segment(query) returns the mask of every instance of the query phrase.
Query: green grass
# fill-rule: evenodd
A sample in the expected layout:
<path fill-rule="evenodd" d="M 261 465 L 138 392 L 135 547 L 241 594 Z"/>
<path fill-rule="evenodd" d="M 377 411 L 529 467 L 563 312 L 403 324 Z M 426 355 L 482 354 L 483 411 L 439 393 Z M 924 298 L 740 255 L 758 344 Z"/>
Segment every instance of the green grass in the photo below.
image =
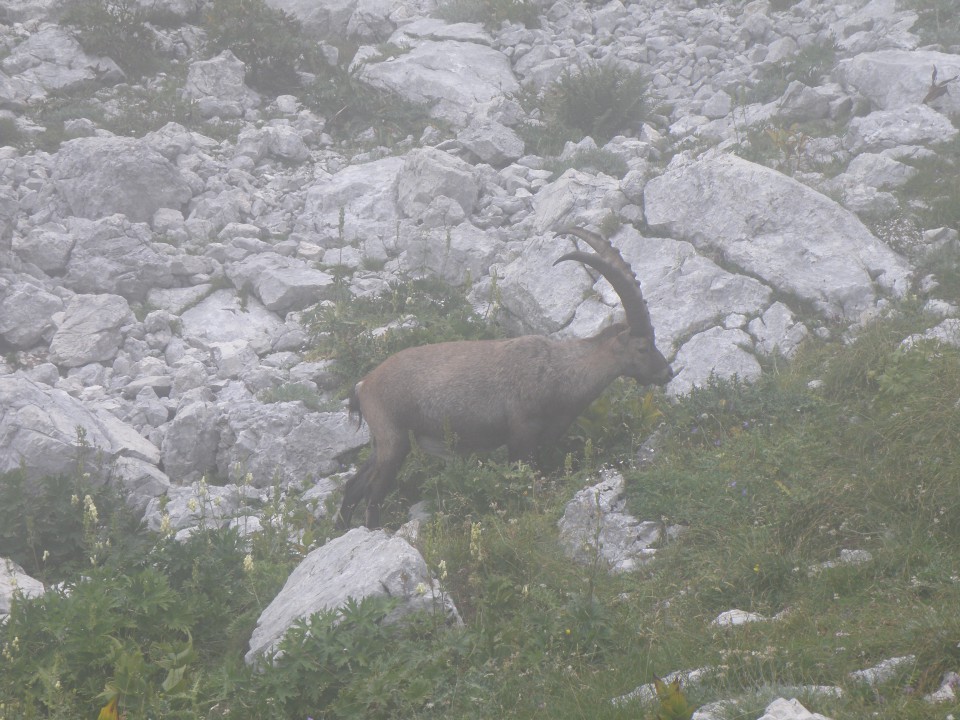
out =
<path fill-rule="evenodd" d="M 53 529 L 35 512 L 30 543 L 10 534 L 0 537 L 0 552 L 28 565 L 28 569 L 75 584 L 73 593 L 19 602 L 0 634 L 0 692 L 8 717 L 89 717 L 118 690 L 129 716 L 328 718 L 644 718 L 656 712 L 632 702 L 618 708 L 609 701 L 671 671 L 713 667 L 716 673 L 683 691 L 694 706 L 731 698 L 741 701 L 728 718 L 755 718 L 777 694 L 798 695 L 807 708 L 835 719 L 941 719 L 960 705 L 929 706 L 921 697 L 937 688 L 943 673 L 960 667 L 960 548 L 955 541 L 960 529 L 960 352 L 931 345 L 899 350 L 899 339 L 932 323 L 907 305 L 883 321 L 862 329 L 855 343 L 810 343 L 790 366 L 770 370 L 758 383 L 714 382 L 677 404 L 619 385 L 577 424 L 562 452 L 570 455 L 545 476 L 499 459 L 410 460 L 405 491 L 393 498 L 387 523 L 398 525 L 410 501 L 424 496 L 439 512 L 423 529 L 419 548 L 460 609 L 466 626 L 453 629 L 429 613 L 406 627 L 384 626 L 378 621 L 389 608 L 376 600 L 321 617 L 311 634 L 289 644 L 284 662 L 260 674 L 246 669 L 240 659 L 256 618 L 300 557 L 334 531 L 291 504 L 267 509 L 276 521 L 248 547 L 232 533 L 206 532 L 184 545 L 132 529 L 103 512 L 96 528 L 84 521 L 83 505 L 46 497 L 57 509 L 50 522 L 69 529 L 81 551 L 42 560 L 40 547 Z M 639 517 L 687 527 L 678 539 L 660 548 L 654 562 L 636 573 L 610 577 L 600 567 L 573 566 L 559 551 L 555 526 L 565 502 L 604 463 L 617 463 L 626 474 L 630 509 Z M 874 689 L 859 686 L 848 674 L 904 654 L 917 660 Z M 638 440 L 661 421 L 664 440 L 655 463 L 641 471 L 630 467 Z M 730 629 L 710 624 L 719 613 L 736 607 L 777 619 Z M 813 570 L 844 549 L 869 551 L 870 562 Z M 1 507 L 24 507 L 14 475 L 0 481 Z M 837 685 L 844 695 L 833 699 L 783 687 Z M 92 547 L 101 548 L 93 566 L 85 559 Z M 67 482 L 63 493 L 86 492 Z"/>

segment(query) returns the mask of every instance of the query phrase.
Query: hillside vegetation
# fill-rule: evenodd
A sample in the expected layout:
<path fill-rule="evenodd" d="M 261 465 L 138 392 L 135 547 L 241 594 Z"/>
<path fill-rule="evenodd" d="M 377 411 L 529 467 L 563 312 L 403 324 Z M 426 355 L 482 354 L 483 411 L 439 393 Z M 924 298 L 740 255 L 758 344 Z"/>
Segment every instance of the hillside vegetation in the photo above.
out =
<path fill-rule="evenodd" d="M 246 543 L 235 530 L 203 530 L 183 543 L 133 528 L 117 500 L 85 485 L 82 462 L 75 477 L 51 481 L 41 499 L 27 498 L 15 472 L 0 483 L 0 549 L 40 579 L 64 583 L 40 599 L 18 601 L 0 635 L 5 670 L 0 677 L 3 717 L 90 717 L 104 689 L 122 691 L 127 717 L 404 717 L 647 717 L 655 709 L 628 702 L 618 707 L 610 700 L 673 670 L 711 669 L 705 680 L 684 690 L 693 705 L 739 698 L 723 717 L 756 717 L 782 687 L 838 686 L 843 695 L 807 697 L 806 705 L 833 718 L 942 718 L 947 708 L 923 700 L 960 661 L 960 552 L 955 541 L 960 525 L 960 413 L 960 351 L 922 342 L 905 351 L 900 340 L 932 322 L 908 304 L 858 332 L 854 342 L 809 342 L 792 365 L 771 367 L 755 385 L 718 381 L 673 404 L 616 385 L 577 426 L 559 464 L 546 476 L 493 459 L 410 462 L 405 475 L 430 477 L 424 495 L 439 511 L 425 528 L 421 549 L 464 616 L 465 627 L 452 629 L 430 614 L 402 627 L 379 624 L 390 602 L 367 600 L 337 612 L 340 623 L 292 640 L 278 666 L 257 674 L 240 661 L 256 617 L 304 553 L 334 531 L 289 502 L 266 509 L 265 531 Z M 638 573 L 612 577 L 602 567 L 573 566 L 558 549 L 555 526 L 565 501 L 605 463 L 623 467 L 636 515 L 687 527 Z M 915 657 L 874 688 L 853 680 L 848 674 L 903 655 Z M 661 446 L 654 464 L 637 470 L 632 460 L 640 439 L 658 423 Z M 734 607 L 772 618 L 739 627 L 717 627 L 711 620 Z M 868 551 L 867 561 L 827 566 L 843 550 Z M 394 498 L 392 525 L 402 522 L 409 498 Z"/>

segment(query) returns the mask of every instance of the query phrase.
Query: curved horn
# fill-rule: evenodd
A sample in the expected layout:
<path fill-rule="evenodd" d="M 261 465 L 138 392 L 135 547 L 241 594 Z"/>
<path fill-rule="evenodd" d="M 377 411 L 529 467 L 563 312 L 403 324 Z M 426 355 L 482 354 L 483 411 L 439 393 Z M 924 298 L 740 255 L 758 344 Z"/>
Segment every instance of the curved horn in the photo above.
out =
<path fill-rule="evenodd" d="M 575 251 L 564 255 L 554 262 L 554 265 L 567 260 L 574 260 L 594 268 L 605 277 L 620 297 L 626 316 L 628 324 L 634 333 L 653 336 L 653 328 L 646 303 L 642 295 L 638 279 L 632 269 L 619 252 L 610 242 L 598 234 L 579 228 L 571 228 L 562 232 L 572 234 L 583 240 L 595 250 L 597 254 Z"/>

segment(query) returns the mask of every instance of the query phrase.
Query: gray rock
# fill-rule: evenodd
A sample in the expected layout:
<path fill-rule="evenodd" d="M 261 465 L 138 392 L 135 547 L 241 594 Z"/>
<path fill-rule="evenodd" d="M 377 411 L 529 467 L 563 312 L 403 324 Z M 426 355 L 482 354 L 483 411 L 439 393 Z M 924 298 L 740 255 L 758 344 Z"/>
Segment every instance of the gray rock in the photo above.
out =
<path fill-rule="evenodd" d="M 343 412 L 311 412 L 300 401 L 265 404 L 253 401 L 231 403 L 221 408 L 220 439 L 217 455 L 218 472 L 221 476 L 228 477 L 238 468 L 249 474 L 256 487 L 268 487 L 278 482 L 284 485 L 301 482 L 311 482 L 342 469 L 339 457 L 366 444 L 370 439 L 365 426 L 359 429 Z"/>
<path fill-rule="evenodd" d="M 42 596 L 46 590 L 43 583 L 29 576 L 21 566 L 9 559 L 0 557 L 0 625 L 2 625 L 5 619 L 9 615 L 13 600 L 18 597 L 31 598 Z"/>
<path fill-rule="evenodd" d="M 50 346 L 50 360 L 61 366 L 70 368 L 113 359 L 117 354 L 123 340 L 122 328 L 135 320 L 126 299 L 117 295 L 99 295 L 76 295 L 66 306 L 63 321 L 53 336 Z"/>
<path fill-rule="evenodd" d="M 132 301 L 143 301 L 151 288 L 169 287 L 175 284 L 175 257 L 159 251 L 151 241 L 151 235 L 146 224 L 131 224 L 123 215 L 114 215 L 94 221 L 71 217 L 68 228 L 74 242 L 63 281 L 64 285 L 79 293 L 108 293 L 121 295 Z"/>
<path fill-rule="evenodd" d="M 119 457 L 130 457 L 155 465 L 159 459 L 157 448 L 143 438 L 132 428 L 107 413 L 91 410 L 65 392 L 33 381 L 18 375 L 0 375 L 0 473 L 25 467 L 31 477 L 66 475 L 76 471 L 81 450 L 77 445 L 79 428 L 90 451 L 85 468 L 96 477 L 103 478 L 109 470 L 109 463 Z M 93 462 L 101 459 L 104 465 Z"/>
<path fill-rule="evenodd" d="M 605 175 L 592 175 L 569 168 L 556 180 L 540 189 L 533 198 L 534 226 L 538 232 L 554 231 L 573 225 L 599 225 L 605 216 L 617 211 L 627 203 L 626 197 L 616 180 Z"/>
<path fill-rule="evenodd" d="M 220 439 L 219 423 L 221 415 L 220 409 L 216 403 L 208 401 L 184 402 L 167 425 L 161 447 L 161 454 L 164 471 L 178 483 L 192 482 L 205 475 L 215 476 L 217 471 L 217 455 Z"/>
<path fill-rule="evenodd" d="M 299 310 L 325 299 L 332 299 L 335 289 L 335 281 L 332 275 L 312 268 L 299 260 L 268 252 L 249 256 L 240 262 L 227 266 L 226 273 L 238 290 L 252 291 L 263 303 L 266 308 L 272 311 L 282 313 L 292 310 Z"/>
<path fill-rule="evenodd" d="M 33 264 L 46 272 L 59 273 L 65 269 L 75 242 L 75 238 L 65 225 L 57 223 L 51 223 L 33 228 L 24 236 L 14 237 L 12 244 L 13 251 L 23 260 Z"/>
<path fill-rule="evenodd" d="M 345 242 L 377 235 L 392 237 L 398 217 L 396 205 L 396 180 L 405 162 L 403 157 L 389 157 L 380 160 L 349 166 L 336 173 L 324 175 L 306 190 L 303 215 L 298 220 L 307 233 L 318 233 L 325 246 L 340 244 L 338 233 L 341 210 L 344 216 Z"/>
<path fill-rule="evenodd" d="M 30 94 L 42 95 L 48 92 L 65 92 L 90 82 L 99 81 L 118 82 L 125 76 L 116 63 L 108 58 L 100 58 L 87 55 L 69 31 L 57 25 L 44 24 L 14 48 L 0 63 L 0 69 L 35 88 Z"/>
<path fill-rule="evenodd" d="M 149 222 L 158 209 L 165 207 L 179 208 L 191 199 L 193 192 L 178 169 L 159 153 L 143 141 L 121 137 L 89 137 L 64 142 L 55 157 L 52 181 L 73 215 L 94 220 L 120 212 L 133 222 Z"/>
<path fill-rule="evenodd" d="M 0 251 L 11 249 L 11 239 L 16 222 L 16 217 L 19 210 L 19 203 L 16 197 L 12 191 L 6 188 L 0 188 Z"/>
<path fill-rule="evenodd" d="M 229 50 L 225 50 L 211 60 L 199 60 L 190 64 L 184 88 L 184 94 L 187 99 L 196 101 L 200 114 L 205 117 L 219 116 L 223 118 L 231 118 L 242 117 L 247 110 L 257 107 L 260 103 L 260 96 L 245 85 L 246 66 Z"/>
<path fill-rule="evenodd" d="M 422 0 L 394 3 L 382 3 L 371 0 L 326 0 L 319 2 L 312 0 L 270 0 L 270 6 L 290 14 L 300 22 L 307 33 L 321 40 L 334 40 L 348 35 L 368 39 L 380 40 L 390 35 L 398 20 L 425 14 L 434 6 L 427 6 Z"/>
<path fill-rule="evenodd" d="M 244 340 L 259 354 L 267 353 L 272 347 L 275 337 L 283 328 L 283 324 L 279 318 L 268 310 L 255 298 L 248 298 L 243 303 L 235 291 L 225 289 L 214 292 L 181 314 L 181 334 L 184 339 L 195 339 L 205 343 Z"/>
<path fill-rule="evenodd" d="M 272 158 L 287 163 L 296 164 L 304 162 L 309 156 L 309 150 L 300 133 L 288 125 L 273 125 L 262 128 L 244 130 L 238 138 L 236 151 L 238 155 L 251 158 L 256 164 L 265 158 Z"/>
<path fill-rule="evenodd" d="M 49 340 L 56 326 L 52 319 L 54 314 L 63 310 L 64 304 L 59 297 L 48 292 L 37 282 L 30 282 L 28 278 L 19 279 L 15 277 L 10 279 L 0 274 L 0 340 L 18 349 L 28 349 L 45 339 Z"/>
<path fill-rule="evenodd" d="M 494 99 L 511 95 L 520 89 L 505 55 L 472 39 L 468 41 L 424 39 L 418 35 L 420 31 L 431 32 L 444 26 L 436 21 L 421 20 L 404 27 L 389 39 L 393 44 L 410 46 L 410 51 L 383 62 L 368 62 L 361 70 L 361 79 L 373 85 L 396 93 L 410 102 L 432 106 L 431 115 L 459 126 L 465 125 L 476 111 L 477 107 Z"/>
<path fill-rule="evenodd" d="M 457 142 L 480 161 L 499 168 L 507 165 L 519 159 L 524 153 L 524 142 L 513 130 L 489 118 L 477 117 L 472 120 L 469 125 L 457 134 Z"/>
<path fill-rule="evenodd" d="M 853 159 L 844 173 L 836 179 L 839 183 L 853 185 L 864 185 L 881 190 L 895 189 L 903 185 L 917 174 L 917 169 L 882 154 L 863 153 Z"/>
<path fill-rule="evenodd" d="M 388 615 L 384 622 L 397 622 L 410 612 L 423 611 L 439 613 L 445 621 L 460 623 L 459 615 L 451 600 L 431 576 L 421 554 L 406 541 L 380 530 L 370 531 L 365 528 L 356 528 L 311 552 L 292 573 L 281 591 L 261 614 L 251 637 L 245 660 L 249 665 L 272 660 L 278 643 L 294 621 L 308 617 L 315 613 L 339 608 L 350 598 L 358 600 L 371 596 L 387 596 L 401 600 L 402 604 Z"/>
<path fill-rule="evenodd" d="M 253 504 L 259 504 L 263 499 L 260 492 L 248 486 L 227 485 L 223 486 L 211 485 L 202 479 L 183 487 L 174 486 L 168 489 L 164 496 L 151 499 L 147 505 L 144 516 L 144 522 L 149 530 L 156 532 L 174 532 L 192 528 L 217 528 L 226 525 L 232 518 L 247 514 Z"/>
<path fill-rule="evenodd" d="M 768 306 L 772 292 L 770 288 L 751 277 L 727 271 L 697 252 L 691 243 L 665 238 L 646 238 L 630 226 L 624 226 L 611 240 L 637 275 L 655 327 L 658 348 L 671 358 L 681 343 L 695 333 L 713 326 L 718 317 L 732 313 L 757 316 Z M 605 279 L 600 278 L 595 286 L 603 300 L 610 306 L 618 307 L 620 301 Z"/>
<path fill-rule="evenodd" d="M 571 322 L 578 307 L 594 283 L 594 279 L 580 264 L 569 262 L 554 266 L 556 260 L 571 249 L 569 242 L 558 238 L 538 238 L 528 242 L 522 254 L 514 261 L 498 269 L 499 289 L 503 308 L 509 316 L 503 319 L 507 324 L 514 325 L 517 333 L 549 334 L 559 330 Z"/>
<path fill-rule="evenodd" d="M 625 512 L 626 503 L 624 478 L 619 472 L 605 468 L 600 474 L 601 481 L 578 492 L 566 506 L 558 525 L 561 545 L 568 557 L 583 565 L 593 565 L 599 558 L 610 573 L 630 572 L 649 562 L 657 551 L 652 547 L 673 533 L 657 521 L 642 521 Z"/>
<path fill-rule="evenodd" d="M 487 275 L 491 265 L 501 257 L 504 250 L 504 243 L 466 222 L 455 227 L 420 230 L 413 239 L 407 241 L 407 249 L 400 259 L 408 271 L 425 272 L 435 275 L 452 285 L 460 285 L 469 278 L 475 280 Z"/>
<path fill-rule="evenodd" d="M 479 190 L 472 166 L 453 156 L 432 148 L 422 148 L 413 150 L 405 156 L 403 165 L 397 179 L 397 206 L 404 216 L 416 219 L 421 216 L 429 205 L 439 196 L 446 196 L 456 201 L 467 216 L 472 212 L 477 200 Z"/>
<path fill-rule="evenodd" d="M 646 218 L 650 225 L 693 243 L 700 250 L 720 253 L 723 262 L 735 265 L 778 290 L 794 294 L 813 303 L 825 316 L 855 319 L 876 301 L 875 283 L 899 296 L 909 288 L 910 268 L 905 260 L 877 240 L 856 217 L 825 196 L 778 172 L 730 155 L 718 155 L 686 165 L 677 164 L 647 184 L 644 194 Z"/>
<path fill-rule="evenodd" d="M 876 52 L 859 53 L 838 63 L 834 74 L 843 86 L 867 98 L 879 110 L 892 110 L 921 104 L 931 89 L 931 78 L 934 67 L 938 69 L 937 81 L 942 82 L 960 75 L 960 55 L 928 50 L 884 50 Z M 960 80 L 945 84 L 946 92 L 931 104 L 948 115 L 960 113 Z"/>
<path fill-rule="evenodd" d="M 770 355 L 776 352 L 787 359 L 793 357 L 803 340 L 810 335 L 809 331 L 806 326 L 796 320 L 791 310 L 784 303 L 777 301 L 759 317 L 750 322 L 747 329 L 756 340 L 756 350 L 761 353 Z"/>
<path fill-rule="evenodd" d="M 740 329 L 728 329 L 714 327 L 693 337 L 682 346 L 671 364 L 675 375 L 667 386 L 667 393 L 672 396 L 686 395 L 695 387 L 705 385 L 711 377 L 726 379 L 735 377 L 747 382 L 754 380 L 760 376 L 762 369 L 753 352 L 753 343 L 749 335 Z"/>
<path fill-rule="evenodd" d="M 144 513 L 150 501 L 171 491 L 173 487 L 167 475 L 161 471 L 154 465 L 139 458 L 129 457 L 118 457 L 111 467 L 111 480 L 125 491 L 126 504 L 137 513 Z"/>
<path fill-rule="evenodd" d="M 912 105 L 894 109 L 874 111 L 867 116 L 852 118 L 844 142 L 847 148 L 853 153 L 876 152 L 901 146 L 920 145 L 950 141 L 960 133 L 952 124 L 948 118 L 926 105 Z"/>

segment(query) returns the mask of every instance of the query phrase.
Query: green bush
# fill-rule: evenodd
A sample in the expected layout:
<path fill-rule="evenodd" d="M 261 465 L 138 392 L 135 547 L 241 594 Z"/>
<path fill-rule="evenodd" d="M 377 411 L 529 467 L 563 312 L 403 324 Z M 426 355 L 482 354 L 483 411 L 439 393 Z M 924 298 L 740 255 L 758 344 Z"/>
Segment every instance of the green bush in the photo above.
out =
<path fill-rule="evenodd" d="M 163 65 L 161 56 L 157 48 L 155 35 L 147 24 L 149 18 L 147 10 L 135 0 L 83 0 L 78 4 L 69 6 L 63 18 L 62 23 L 74 26 L 76 38 L 87 53 L 109 57 L 115 61 L 131 80 L 155 73 Z"/>
<path fill-rule="evenodd" d="M 327 130 L 336 136 L 351 140 L 359 133 L 374 129 L 376 145 L 389 146 L 409 136 L 420 137 L 427 126 L 439 122 L 429 117 L 429 107 L 408 101 L 389 91 L 374 87 L 362 80 L 362 64 L 351 67 L 325 67 L 318 69 L 316 79 L 305 87 L 302 96 L 306 104 L 322 114 L 329 115 L 332 108 L 336 110 L 329 119 Z"/>
<path fill-rule="evenodd" d="M 213 0 L 204 16 L 204 26 L 207 31 L 210 48 L 214 54 L 228 49 L 247 65 L 247 81 L 254 88 L 272 96 L 291 92 L 301 86 L 297 72 L 302 64 L 307 70 L 316 62 L 316 46 L 302 36 L 300 23 L 293 16 L 271 7 L 263 0 Z"/>
<path fill-rule="evenodd" d="M 540 107 L 540 123 L 521 128 L 521 134 L 531 151 L 541 153 L 555 153 L 568 141 L 578 141 L 589 135 L 599 147 L 620 133 L 629 133 L 639 129 L 647 111 L 647 83 L 641 72 L 624 68 L 613 62 L 600 63 L 588 62 L 566 69 L 557 80 L 546 88 L 540 97 L 525 93 L 519 99 L 529 112 Z"/>
<path fill-rule="evenodd" d="M 80 473 L 74 476 L 48 476 L 38 480 L 29 480 L 25 471 L 17 470 L 0 475 L 0 556 L 14 560 L 30 574 L 45 580 L 56 580 L 72 570 L 90 566 L 91 560 L 100 561 L 110 553 L 118 551 L 125 535 L 132 534 L 136 524 L 119 495 L 106 487 L 95 487 Z M 98 523 L 99 518 L 108 521 L 106 525 Z"/>
<path fill-rule="evenodd" d="M 546 162 L 544 167 L 554 173 L 554 177 L 558 177 L 569 168 L 594 174 L 603 173 L 618 178 L 623 178 L 630 169 L 627 163 L 620 155 L 601 149 L 594 149 L 590 150 L 578 150 L 569 159 L 562 161 L 558 159 Z"/>
<path fill-rule="evenodd" d="M 449 22 L 469 22 L 482 24 L 492 31 L 497 29 L 505 22 L 522 24 L 527 27 L 536 27 L 539 21 L 540 11 L 536 4 L 530 0 L 445 0 L 435 11 L 436 16 Z"/>

